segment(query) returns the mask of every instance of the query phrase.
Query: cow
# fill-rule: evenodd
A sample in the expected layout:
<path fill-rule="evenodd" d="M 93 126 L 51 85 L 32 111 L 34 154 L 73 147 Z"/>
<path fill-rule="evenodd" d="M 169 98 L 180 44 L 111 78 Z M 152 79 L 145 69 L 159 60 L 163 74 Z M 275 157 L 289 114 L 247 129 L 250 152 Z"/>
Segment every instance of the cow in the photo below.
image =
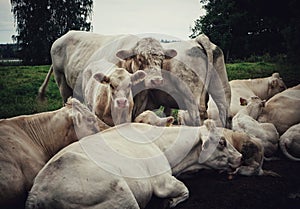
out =
<path fill-rule="evenodd" d="M 131 123 L 118 125 L 97 134 L 85 138 L 68 146 L 53 157 L 39 173 L 36 178 L 26 203 L 26 209 L 37 208 L 69 208 L 75 205 L 81 208 L 87 208 L 96 207 L 106 209 L 129 208 L 136 209 L 145 207 L 152 195 L 169 200 L 169 206 L 173 207 L 188 198 L 189 193 L 185 185 L 174 177 L 186 172 L 206 168 L 223 170 L 227 171 L 232 168 L 236 168 L 240 165 L 241 155 L 215 131 L 213 127 L 207 122 L 207 126 L 210 131 L 206 140 L 202 139 L 199 127 L 161 127 L 140 123 Z"/>
<path fill-rule="evenodd" d="M 276 94 L 285 90 L 286 86 L 283 81 L 279 74 L 280 73 L 273 73 L 272 76 L 263 78 L 247 79 L 234 80 L 228 81 L 231 89 L 231 101 L 230 105 L 229 118 L 231 118 L 240 110 L 245 108 L 240 105 L 240 97 L 246 98 L 250 98 L 252 96 L 257 96 L 264 100 L 268 100 L 269 99 Z M 215 102 L 209 97 L 208 108 L 208 118 L 214 119 L 219 127 L 222 125 L 218 117 L 218 111 L 216 107 Z"/>
<path fill-rule="evenodd" d="M 139 115 L 134 119 L 134 122 L 139 123 L 144 123 L 152 125 L 161 126 L 168 126 L 172 125 L 174 121 L 174 117 L 172 116 L 164 117 L 160 117 L 153 112 L 154 111 L 147 110 L 145 111 Z"/>
<path fill-rule="evenodd" d="M 33 183 L 34 178 L 39 171 L 51 157 L 64 147 L 72 143 L 85 136 L 96 133 L 109 127 L 101 121 L 76 99 L 69 99 L 65 106 L 58 110 L 47 112 L 39 113 L 32 115 L 26 115 L 0 120 L 0 147 L 1 151 L 0 156 L 0 208 L 24 208 L 24 204 L 28 193 Z"/>
<path fill-rule="evenodd" d="M 126 69 L 117 67 L 113 65 L 102 60 L 101 60 L 90 63 L 84 71 L 82 81 L 82 87 L 83 97 L 84 101 L 92 112 L 96 114 L 99 118 L 107 124 L 111 126 L 117 125 L 122 123 L 131 122 L 132 111 L 133 107 L 133 98 L 131 89 L 132 85 L 135 85 L 143 81 L 146 76 L 145 72 L 141 71 L 137 71 L 133 74 L 129 73 Z"/>
<path fill-rule="evenodd" d="M 279 140 L 279 135 L 275 126 L 271 123 L 261 123 L 257 121 L 258 116 L 260 115 L 263 110 L 265 104 L 265 100 L 261 100 L 258 96 L 253 96 L 248 99 L 240 98 L 241 105 L 246 107 L 245 109 L 241 109 L 232 119 L 232 130 L 244 132 L 255 137 L 259 139 L 264 148 L 264 154 L 266 158 L 272 157 L 277 152 Z"/>
<path fill-rule="evenodd" d="M 164 60 L 163 71 L 162 71 L 165 82 L 165 85 L 150 91 L 148 98 L 143 98 L 139 101 L 135 100 L 135 109 L 145 106 L 145 103 L 149 103 L 146 109 L 155 109 L 162 105 L 167 109 L 174 108 L 187 110 L 190 118 L 187 125 L 199 126 L 206 117 L 206 101 L 205 97 L 207 92 L 211 95 L 213 99 L 217 102 L 219 111 L 219 116 L 223 126 L 227 126 L 228 113 L 231 95 L 225 66 L 223 53 L 221 49 L 215 45 L 203 34 L 202 34 L 194 39 L 183 41 L 168 43 L 163 43 L 162 46 L 167 49 L 174 49 L 177 51 L 177 55 L 175 59 Z M 138 113 L 144 111 L 144 109 L 139 109 Z"/>
<path fill-rule="evenodd" d="M 280 143 L 280 147 L 284 155 L 288 158 L 295 161 L 300 161 L 300 123 L 290 127 L 287 131 L 286 130 L 282 136 L 281 134 L 279 145 Z"/>
<path fill-rule="evenodd" d="M 258 119 L 259 122 L 264 122 L 273 123 L 278 131 L 279 135 L 281 135 L 289 128 L 293 125 L 300 123 L 300 114 L 299 110 L 300 96 L 300 83 L 298 85 L 287 89 L 284 91 L 274 96 L 266 102 L 265 107 L 262 112 Z"/>
<path fill-rule="evenodd" d="M 79 31 L 70 31 L 56 40 L 53 44 L 50 52 L 51 54 L 52 64 L 46 77 L 43 83 L 39 89 L 39 98 L 42 100 L 45 96 L 45 91 L 49 81 L 50 76 L 54 71 L 54 76 L 64 102 L 71 96 L 78 96 L 73 91 L 76 85 L 81 85 L 77 80 L 79 76 L 90 63 L 100 59 L 104 59 L 120 67 L 125 68 L 128 72 L 133 73 L 139 70 L 144 70 L 147 74 L 144 83 L 147 88 L 155 86 L 159 86 L 163 84 L 163 79 L 161 73 L 161 69 L 164 59 L 170 59 L 176 56 L 176 51 L 172 49 L 167 50 L 163 49 L 159 41 L 153 38 L 146 37 L 142 38 L 134 35 L 103 35 L 89 32 Z"/>

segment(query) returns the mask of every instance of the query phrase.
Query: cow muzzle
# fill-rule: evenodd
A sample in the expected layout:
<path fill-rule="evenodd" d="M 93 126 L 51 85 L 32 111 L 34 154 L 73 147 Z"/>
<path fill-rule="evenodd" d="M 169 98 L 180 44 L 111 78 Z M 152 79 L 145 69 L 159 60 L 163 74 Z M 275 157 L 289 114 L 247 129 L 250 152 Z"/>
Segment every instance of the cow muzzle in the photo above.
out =
<path fill-rule="evenodd" d="M 156 86 L 162 86 L 164 82 L 163 78 L 161 77 L 155 77 L 151 79 L 151 85 Z"/>
<path fill-rule="evenodd" d="M 124 108 L 128 107 L 128 100 L 125 98 L 119 98 L 115 100 L 115 107 L 120 108 Z"/>

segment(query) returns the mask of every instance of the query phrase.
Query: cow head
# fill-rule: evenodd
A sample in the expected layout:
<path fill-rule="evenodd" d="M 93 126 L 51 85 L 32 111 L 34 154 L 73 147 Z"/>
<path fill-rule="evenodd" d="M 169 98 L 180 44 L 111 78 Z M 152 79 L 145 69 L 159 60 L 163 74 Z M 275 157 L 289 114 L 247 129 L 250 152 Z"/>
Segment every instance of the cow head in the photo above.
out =
<path fill-rule="evenodd" d="M 165 50 L 157 40 L 152 38 L 143 38 L 137 42 L 136 46 L 132 49 L 128 50 L 121 50 L 116 53 L 116 56 L 124 61 L 121 66 L 125 68 L 130 72 L 135 72 L 139 70 L 144 70 L 147 74 L 145 81 L 145 85 L 147 88 L 151 88 L 163 85 L 163 79 L 161 71 L 164 59 L 170 59 L 176 56 L 177 54 L 176 50 L 172 49 Z"/>
<path fill-rule="evenodd" d="M 94 114 L 84 105 L 74 98 L 69 98 L 66 104 L 65 105 L 68 110 L 68 117 L 72 123 L 75 130 L 75 139 L 80 139 L 86 136 L 94 134 L 107 128 L 109 127 Z"/>
<path fill-rule="evenodd" d="M 235 169 L 239 167 L 241 162 L 242 155 L 226 140 L 224 135 L 221 131 L 216 128 L 214 121 L 209 119 L 210 120 L 203 121 L 206 127 L 209 132 L 207 138 L 202 145 L 202 150 L 199 156 L 198 162 L 209 168 L 220 170 L 231 171 L 231 169 Z"/>
<path fill-rule="evenodd" d="M 253 96 L 248 99 L 240 98 L 240 105 L 242 106 L 246 106 L 246 110 L 248 115 L 254 119 L 257 120 L 258 116 L 262 113 L 264 105 L 265 107 L 265 100 L 261 100 L 258 96 Z"/>
<path fill-rule="evenodd" d="M 158 116 L 153 112 L 149 110 L 147 110 L 145 111 L 136 117 L 134 121 L 138 123 L 144 123 L 157 126 L 170 126 L 174 121 L 174 117 L 171 116 L 167 117 L 160 117 Z"/>
<path fill-rule="evenodd" d="M 279 74 L 280 73 L 273 73 L 271 77 L 269 77 L 268 86 L 268 97 L 267 99 L 271 98 L 273 96 L 278 93 L 283 91 L 287 88 L 285 84 Z"/>

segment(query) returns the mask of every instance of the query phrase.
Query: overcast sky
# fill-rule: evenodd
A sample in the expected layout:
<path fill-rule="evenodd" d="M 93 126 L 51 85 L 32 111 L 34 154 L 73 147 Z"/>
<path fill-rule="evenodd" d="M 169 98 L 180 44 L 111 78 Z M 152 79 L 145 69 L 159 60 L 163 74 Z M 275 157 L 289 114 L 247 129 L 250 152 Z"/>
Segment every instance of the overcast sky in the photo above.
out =
<path fill-rule="evenodd" d="M 136 34 L 153 33 L 166 34 L 181 39 L 188 39 L 188 36 L 191 35 L 190 27 L 194 26 L 194 21 L 205 12 L 198 0 L 94 0 L 93 19 L 92 18 L 93 31 L 97 33 L 106 34 L 122 34 L 126 33 Z M 0 0 L 0 43 L 12 43 L 11 35 L 16 34 L 14 26 L 14 19 L 11 10 L 10 0 Z"/>

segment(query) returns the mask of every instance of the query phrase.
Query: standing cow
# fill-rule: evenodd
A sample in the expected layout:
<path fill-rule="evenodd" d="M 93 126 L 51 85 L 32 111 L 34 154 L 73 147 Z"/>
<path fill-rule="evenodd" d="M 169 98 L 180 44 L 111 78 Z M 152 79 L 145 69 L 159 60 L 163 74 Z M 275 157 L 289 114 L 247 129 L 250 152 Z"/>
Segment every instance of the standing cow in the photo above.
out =
<path fill-rule="evenodd" d="M 172 49 L 164 50 L 159 42 L 153 38 L 142 38 L 132 35 L 102 35 L 89 32 L 77 31 L 70 31 L 55 41 L 51 48 L 52 65 L 44 82 L 39 90 L 39 97 L 44 98 L 46 88 L 48 84 L 50 76 L 53 72 L 63 100 L 66 101 L 68 97 L 73 95 L 75 86 L 78 85 L 78 77 L 90 63 L 103 59 L 115 64 L 119 67 L 125 68 L 128 72 L 133 73 L 139 70 L 145 71 L 147 75 L 145 79 L 145 85 L 147 88 L 155 86 L 159 86 L 163 84 L 163 77 L 162 79 L 161 71 L 163 60 L 172 58 L 176 56 L 176 51 Z"/>

